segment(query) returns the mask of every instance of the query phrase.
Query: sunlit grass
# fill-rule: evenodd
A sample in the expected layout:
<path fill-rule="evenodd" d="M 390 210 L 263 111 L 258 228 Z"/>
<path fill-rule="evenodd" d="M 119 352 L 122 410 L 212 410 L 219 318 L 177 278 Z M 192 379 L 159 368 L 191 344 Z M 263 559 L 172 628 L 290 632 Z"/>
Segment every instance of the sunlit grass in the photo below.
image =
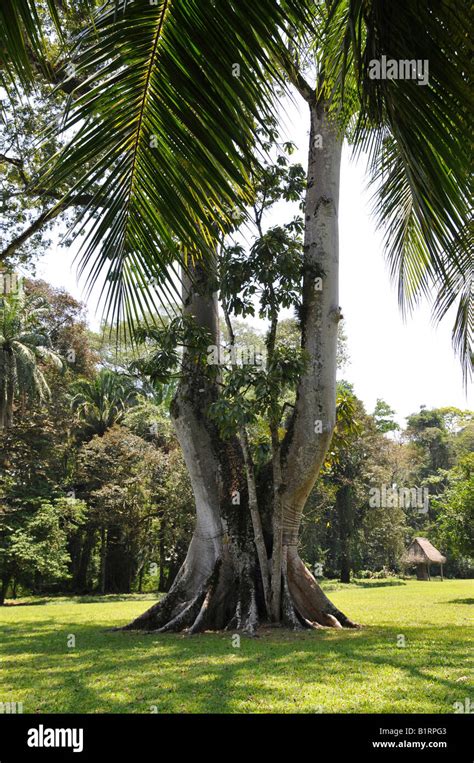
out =
<path fill-rule="evenodd" d="M 326 584 L 336 605 L 365 626 L 359 631 L 324 630 L 294 634 L 276 629 L 265 629 L 257 639 L 241 638 L 240 648 L 233 646 L 231 633 L 206 634 L 192 637 L 181 635 L 146 635 L 108 631 L 110 627 L 126 623 L 149 606 L 152 597 L 63 598 L 50 600 L 27 600 L 0 609 L 0 702 L 22 701 L 25 713 L 52 712 L 214 712 L 350 712 L 453 712 L 453 702 L 473 696 L 467 655 L 472 654 L 472 633 L 469 616 L 474 595 L 472 580 L 427 582 L 407 581 L 384 585 L 383 580 L 348 586 Z M 67 647 L 69 636 L 75 636 L 75 648 Z"/>

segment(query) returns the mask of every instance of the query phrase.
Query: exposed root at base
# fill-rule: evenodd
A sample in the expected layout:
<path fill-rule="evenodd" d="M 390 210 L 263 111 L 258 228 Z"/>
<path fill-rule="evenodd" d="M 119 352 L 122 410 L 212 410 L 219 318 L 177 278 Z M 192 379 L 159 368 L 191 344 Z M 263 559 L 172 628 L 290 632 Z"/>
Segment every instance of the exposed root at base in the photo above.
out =
<path fill-rule="evenodd" d="M 197 591 L 192 586 L 192 577 L 189 573 L 179 574 L 171 590 L 165 597 L 132 622 L 116 631 L 139 631 L 143 633 L 154 633 L 181 632 L 191 635 L 205 631 L 237 631 L 249 636 L 255 636 L 259 627 L 264 624 L 262 617 L 263 603 L 259 601 L 256 584 L 257 574 L 249 565 L 243 565 L 237 578 L 229 572 L 233 570 L 218 559 L 210 575 Z M 285 546 L 282 562 L 282 618 L 279 627 L 286 627 L 292 630 L 331 628 L 360 628 L 332 604 L 298 556 L 295 549 Z"/>

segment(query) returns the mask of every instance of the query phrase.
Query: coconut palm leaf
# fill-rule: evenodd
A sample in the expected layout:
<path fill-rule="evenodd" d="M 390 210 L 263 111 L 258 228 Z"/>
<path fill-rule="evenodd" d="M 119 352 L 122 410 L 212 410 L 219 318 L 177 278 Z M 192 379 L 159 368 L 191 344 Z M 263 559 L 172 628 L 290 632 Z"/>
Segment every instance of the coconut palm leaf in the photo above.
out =
<path fill-rule="evenodd" d="M 314 37 L 326 89 L 336 112 L 346 120 L 358 114 L 353 137 L 356 147 L 370 151 L 375 179 L 382 179 L 376 213 L 387 230 L 388 255 L 403 303 L 411 306 L 434 282 L 437 292 L 435 316 L 459 299 L 454 341 L 466 364 L 470 356 L 469 324 L 472 313 L 470 287 L 466 285 L 468 198 L 468 131 L 473 97 L 469 87 L 469 7 L 465 0 L 397 0 L 331 0 L 315 4 L 301 0 L 222 1 L 208 0 L 108 0 L 76 43 L 74 62 L 82 84 L 74 104 L 67 112 L 63 126 L 77 133 L 40 183 L 59 187 L 64 182 L 73 186 L 63 203 L 79 188 L 92 194 L 81 224 L 87 234 L 81 263 L 92 285 L 106 277 L 102 292 L 110 312 L 134 324 L 142 313 L 155 311 L 156 290 L 166 290 L 166 302 L 177 289 L 173 263 L 197 251 L 201 257 L 209 250 L 231 207 L 245 203 L 255 124 L 266 116 L 271 104 L 270 79 L 279 75 L 275 61 L 283 59 L 281 34 L 292 28 L 298 40 L 304 39 L 308 15 L 313 13 Z M 31 0 L 5 0 L 0 30 L 7 56 L 21 68 L 22 41 L 39 48 L 43 23 Z M 384 56 L 398 60 L 420 59 L 429 61 L 429 85 L 393 80 L 371 80 L 368 63 Z M 50 24 L 56 7 L 54 0 L 48 0 Z"/>
<path fill-rule="evenodd" d="M 327 81 L 334 94 L 344 86 L 353 99 L 353 89 L 357 88 L 359 104 L 357 123 L 352 137 L 357 150 L 368 150 L 372 166 L 372 176 L 380 189 L 375 209 L 378 221 L 386 230 L 387 254 L 393 276 L 398 279 L 400 301 L 409 307 L 435 286 L 438 292 L 434 314 L 438 319 L 447 312 L 441 308 L 459 299 L 461 313 L 468 317 L 474 309 L 466 304 L 473 297 L 466 295 L 465 284 L 472 257 L 469 239 L 465 232 L 469 216 L 470 159 L 469 130 L 473 104 L 472 90 L 469 85 L 469 6 L 457 0 L 437 0 L 429 4 L 412 0 L 389 3 L 378 0 L 334 0 L 331 5 L 326 34 L 327 58 Z M 389 79 L 370 79 L 369 63 L 384 56 L 388 59 L 429 61 L 429 85 L 419 85 L 416 81 Z M 462 359 L 464 371 L 469 372 L 471 326 L 468 319 L 457 322 L 453 335 L 454 344 Z"/>
<path fill-rule="evenodd" d="M 24 85 L 33 80 L 33 68 L 31 62 L 31 54 L 34 53 L 38 60 L 42 60 L 45 50 L 44 30 L 45 19 L 35 0 L 2 0 L 0 10 L 1 67 L 7 74 L 10 69 L 14 71 Z M 59 20 L 55 0 L 48 0 L 47 5 L 49 19 L 53 21 L 59 30 Z"/>
<path fill-rule="evenodd" d="M 434 320 L 441 320 L 457 301 L 457 307 L 453 332 L 453 342 L 460 355 L 463 366 L 469 372 L 473 365 L 474 301 L 474 277 L 473 236 L 472 225 L 466 225 L 460 233 L 460 240 L 456 258 L 447 259 L 445 268 L 441 277 L 435 282 L 436 294 L 433 310 Z"/>
<path fill-rule="evenodd" d="M 91 286 L 106 277 L 102 292 L 110 313 L 135 323 L 141 314 L 156 311 L 155 295 L 158 288 L 174 291 L 174 302 L 179 295 L 172 267 L 177 260 L 186 265 L 186 256 L 198 252 L 201 257 L 212 250 L 216 237 L 234 207 L 245 204 L 253 155 L 255 127 L 269 112 L 272 96 L 270 78 L 280 76 L 275 60 L 288 19 L 297 18 L 304 23 L 310 3 L 305 0 L 218 2 L 211 0 L 133 0 L 107 3 L 96 15 L 93 23 L 77 40 L 72 59 L 81 84 L 81 93 L 65 116 L 63 129 L 77 132 L 39 182 L 56 187 L 75 179 L 69 197 L 78 189 L 93 195 L 79 226 L 86 234 L 80 267 L 87 275 Z"/>
<path fill-rule="evenodd" d="M 433 316 L 436 321 L 440 321 L 457 301 L 458 305 L 453 333 L 453 343 L 459 353 L 463 367 L 468 375 L 471 366 L 472 338 L 474 323 L 474 268 L 472 226 L 468 224 L 461 225 L 451 241 L 445 240 L 445 248 L 440 250 L 436 264 L 430 257 L 430 251 L 416 212 L 416 203 L 412 194 L 412 187 L 404 170 L 403 162 L 392 137 L 387 137 L 377 159 L 373 162 L 371 183 L 378 189 L 374 195 L 374 211 L 379 223 L 385 230 L 385 244 L 393 278 L 398 280 L 400 302 L 404 308 L 414 304 L 421 293 L 428 297 L 434 293 Z"/>
<path fill-rule="evenodd" d="M 16 75 L 23 86 L 27 87 L 33 82 L 36 70 L 39 67 L 47 71 L 49 66 L 49 46 L 53 29 L 61 42 L 63 38 L 61 19 L 61 11 L 67 9 L 68 3 L 61 0 L 48 0 L 40 5 L 36 0 L 2 0 L 0 7 L 0 68 L 3 74 L 12 81 L 12 75 Z M 74 0 L 84 14 L 90 14 L 97 4 L 95 0 Z"/>

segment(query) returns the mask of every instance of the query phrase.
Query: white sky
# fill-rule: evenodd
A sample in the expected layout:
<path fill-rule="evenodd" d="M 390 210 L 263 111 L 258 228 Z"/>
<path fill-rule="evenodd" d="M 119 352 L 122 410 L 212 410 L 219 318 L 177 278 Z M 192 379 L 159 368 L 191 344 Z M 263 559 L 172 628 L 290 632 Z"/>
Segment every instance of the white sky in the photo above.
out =
<path fill-rule="evenodd" d="M 340 211 L 340 299 L 351 362 L 342 376 L 354 384 L 355 392 L 363 401 L 368 411 L 373 410 L 377 397 L 382 397 L 396 410 L 399 423 L 404 425 L 404 417 L 419 410 L 421 404 L 431 407 L 454 405 L 461 408 L 473 408 L 472 384 L 466 397 L 463 387 L 461 368 L 451 346 L 452 313 L 437 327 L 432 326 L 429 307 L 426 303 L 404 322 L 398 305 L 396 287 L 390 280 L 384 259 L 381 234 L 375 230 L 374 220 L 370 217 L 370 193 L 365 190 L 366 183 L 363 162 L 353 163 L 348 148 L 343 154 Z M 83 298 L 83 284 L 78 284 L 72 261 L 76 250 L 74 246 L 69 249 L 55 247 L 39 262 L 38 275 L 56 286 L 64 286 L 75 298 Z M 306 165 L 308 130 L 307 106 L 286 105 L 284 139 L 291 139 L 300 149 L 291 158 Z M 87 302 L 91 326 L 96 329 L 101 314 L 92 298 Z M 268 218 L 269 225 L 281 222 L 275 213 L 275 219 Z"/>

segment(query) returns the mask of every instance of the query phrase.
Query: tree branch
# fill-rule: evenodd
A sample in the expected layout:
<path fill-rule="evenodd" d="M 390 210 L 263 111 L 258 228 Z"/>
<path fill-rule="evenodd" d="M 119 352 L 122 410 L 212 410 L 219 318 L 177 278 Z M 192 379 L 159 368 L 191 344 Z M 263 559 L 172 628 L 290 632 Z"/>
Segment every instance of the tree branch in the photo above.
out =
<path fill-rule="evenodd" d="M 49 222 L 54 219 L 68 207 L 86 205 L 92 200 L 93 196 L 89 194 L 81 194 L 69 201 L 52 207 L 41 214 L 33 223 L 11 242 L 4 250 L 0 252 L 0 263 L 10 257 L 30 238 Z"/>
<path fill-rule="evenodd" d="M 72 75 L 68 77 L 66 69 L 63 65 L 54 65 L 48 62 L 47 67 L 42 63 L 30 48 L 28 52 L 31 63 L 36 71 L 46 82 L 55 86 L 70 96 L 74 92 L 79 96 L 90 91 L 89 87 L 85 85 L 85 81 Z"/>
<path fill-rule="evenodd" d="M 24 163 L 23 159 L 16 157 L 10 157 L 4 154 L 0 154 L 0 163 L 6 163 L 11 165 L 17 168 L 22 181 L 25 186 L 29 185 L 28 184 L 28 179 L 24 170 Z"/>
<path fill-rule="evenodd" d="M 285 55 L 281 58 L 281 64 L 291 83 L 306 102 L 311 106 L 316 102 L 316 97 L 315 88 L 308 83 L 297 64 L 293 59 L 291 53 L 287 50 Z"/>
<path fill-rule="evenodd" d="M 0 162 L 4 162 L 20 168 L 23 166 L 23 160 L 20 159 L 15 157 L 10 157 L 0 153 Z"/>
<path fill-rule="evenodd" d="M 47 222 L 58 214 L 59 214 L 59 209 L 56 215 L 52 215 L 52 210 L 48 210 L 43 213 L 24 231 L 7 246 L 0 254 L 0 263 L 14 254 L 26 241 L 43 227 Z"/>
<path fill-rule="evenodd" d="M 315 89 L 310 86 L 310 85 L 297 68 L 292 62 L 289 62 L 288 68 L 285 69 L 291 82 L 300 94 L 308 104 L 312 104 L 316 101 Z"/>

